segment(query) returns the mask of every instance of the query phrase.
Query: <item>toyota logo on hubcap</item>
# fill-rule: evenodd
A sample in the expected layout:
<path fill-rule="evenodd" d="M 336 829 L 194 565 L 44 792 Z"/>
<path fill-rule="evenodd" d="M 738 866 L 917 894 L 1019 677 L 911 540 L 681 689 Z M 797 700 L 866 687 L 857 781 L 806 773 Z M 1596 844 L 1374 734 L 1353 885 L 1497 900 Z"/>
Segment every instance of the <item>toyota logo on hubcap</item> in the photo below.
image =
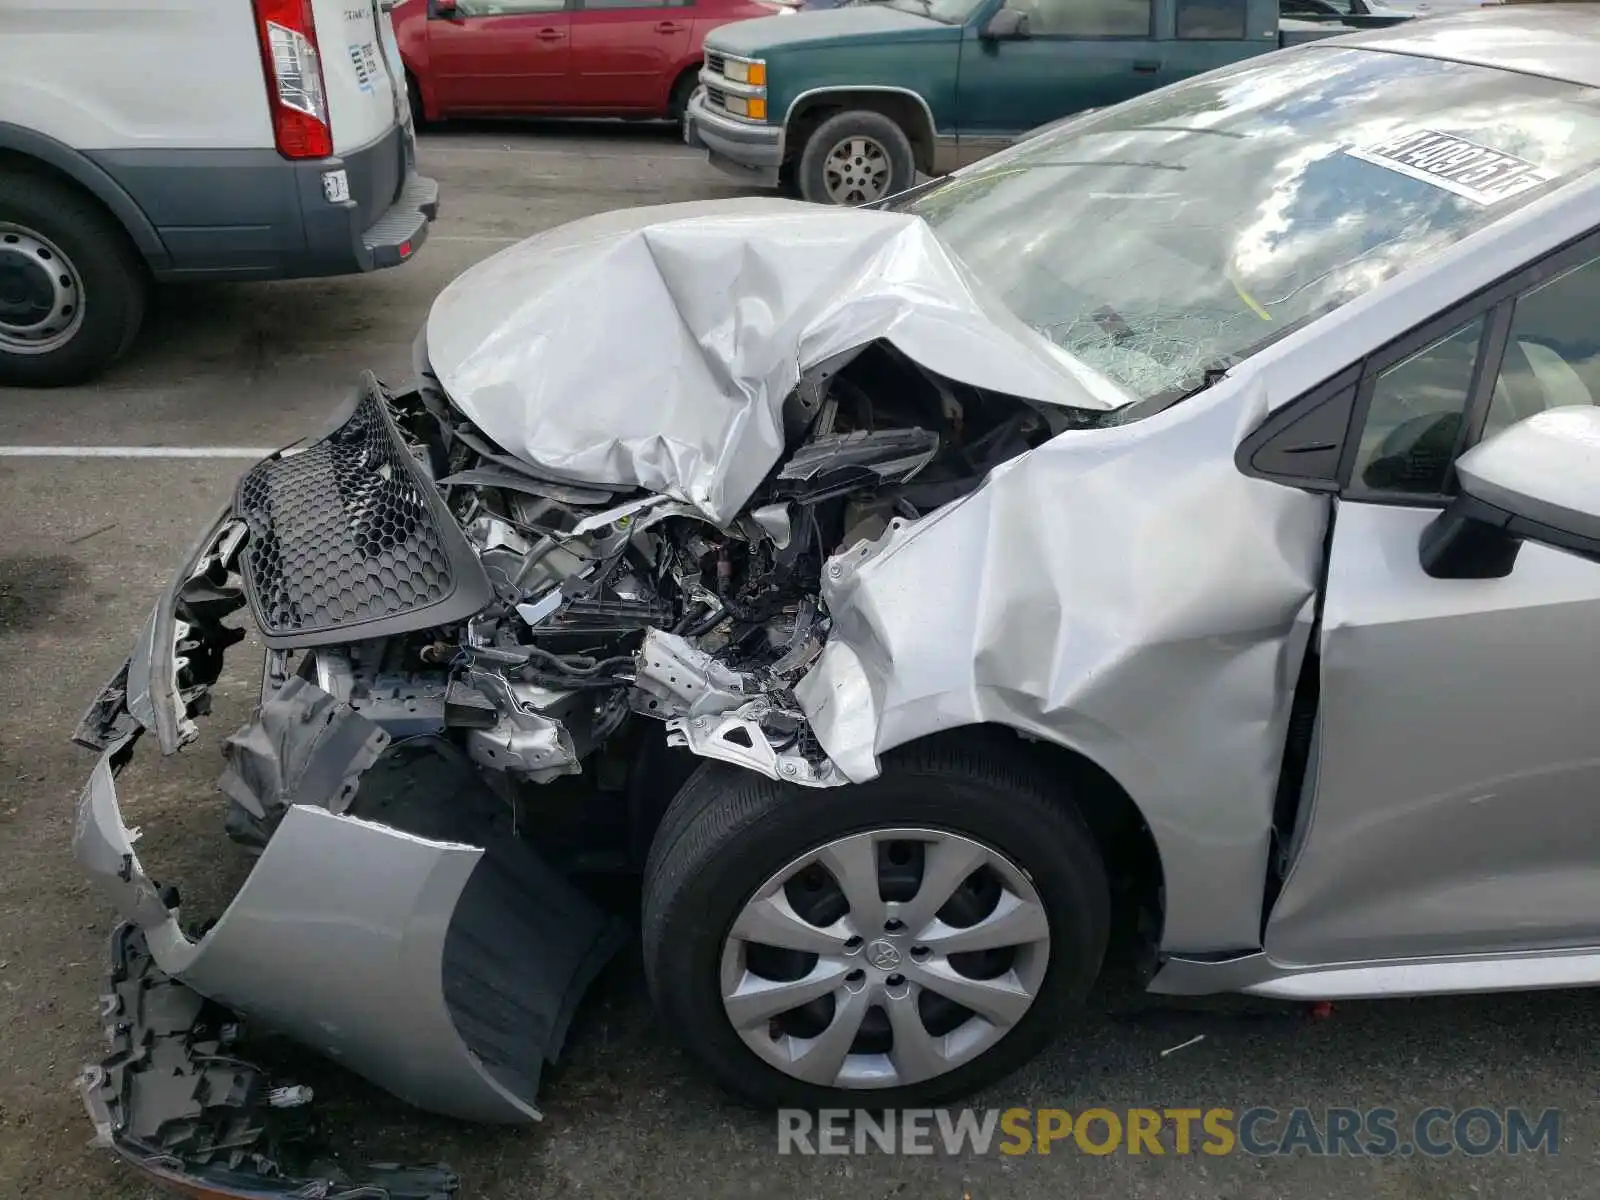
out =
<path fill-rule="evenodd" d="M 902 958 L 901 954 L 895 946 L 884 940 L 876 940 L 867 947 L 866 958 L 875 968 L 885 971 L 893 970 L 901 964 Z"/>

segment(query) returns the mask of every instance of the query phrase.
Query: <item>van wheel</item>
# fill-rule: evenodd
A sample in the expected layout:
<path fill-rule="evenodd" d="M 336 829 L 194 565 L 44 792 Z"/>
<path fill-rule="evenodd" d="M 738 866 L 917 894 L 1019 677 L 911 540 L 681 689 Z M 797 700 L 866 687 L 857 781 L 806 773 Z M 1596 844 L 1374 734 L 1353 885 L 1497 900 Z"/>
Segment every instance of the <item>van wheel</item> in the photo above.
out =
<path fill-rule="evenodd" d="M 914 151 L 905 133 L 895 121 L 883 114 L 866 110 L 852 110 L 837 115 L 822 123 L 808 138 L 801 156 L 798 175 L 802 198 L 817 203 L 852 206 L 870 203 L 910 187 L 915 177 Z"/>
<path fill-rule="evenodd" d="M 148 286 L 146 268 L 121 227 L 93 199 L 72 186 L 26 172 L 0 173 L 0 385 L 41 387 L 65 386 L 86 382 L 129 348 L 142 321 Z"/>
<path fill-rule="evenodd" d="M 647 982 L 663 1022 L 725 1087 L 765 1107 L 925 1106 L 964 1096 L 1013 1072 L 1046 1045 L 1098 975 L 1108 936 L 1109 888 L 1096 843 L 1059 784 L 1022 764 L 940 744 L 924 745 L 886 757 L 882 776 L 866 784 L 810 791 L 721 764 L 707 764 L 685 785 L 662 821 L 645 870 L 642 935 Z"/>

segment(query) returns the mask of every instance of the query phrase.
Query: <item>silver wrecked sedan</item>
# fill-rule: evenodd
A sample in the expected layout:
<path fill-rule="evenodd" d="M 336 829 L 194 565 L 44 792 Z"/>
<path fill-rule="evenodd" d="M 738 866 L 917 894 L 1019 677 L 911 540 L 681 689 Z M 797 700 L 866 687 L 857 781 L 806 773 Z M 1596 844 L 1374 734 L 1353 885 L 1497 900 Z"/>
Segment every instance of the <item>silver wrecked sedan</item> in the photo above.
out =
<path fill-rule="evenodd" d="M 1600 148 L 1600 27 L 1559 6 L 1441 18 L 1273 54 L 1089 115 L 874 211 L 761 199 L 609 213 L 543 234 L 474 266 L 437 298 L 404 391 L 364 377 L 322 436 L 254 465 L 154 605 L 133 652 L 77 732 L 103 754 L 81 801 L 76 853 L 120 918 L 107 1020 L 117 1052 L 82 1085 L 104 1142 L 135 1161 L 210 1185 L 304 1186 L 266 1147 L 274 1118 L 299 1104 L 227 1048 L 238 1018 L 287 1032 L 425 1109 L 488 1122 L 534 1120 L 539 1072 L 627 923 L 598 899 L 606 873 L 641 874 L 644 966 L 664 1023 L 726 1087 L 764 1104 L 929 1103 L 993 1082 L 1066 1030 L 1118 927 L 1150 938 L 1153 991 L 1328 998 L 1575 985 L 1600 981 L 1600 767 Z M 115 778 L 137 743 L 170 754 L 195 739 L 226 653 L 248 630 L 266 655 L 255 716 L 223 741 L 218 818 L 258 860 L 228 907 L 201 925 L 145 872 L 120 815 Z M 394 1194 L 441 1195 L 448 1182 L 422 1171 Z"/>

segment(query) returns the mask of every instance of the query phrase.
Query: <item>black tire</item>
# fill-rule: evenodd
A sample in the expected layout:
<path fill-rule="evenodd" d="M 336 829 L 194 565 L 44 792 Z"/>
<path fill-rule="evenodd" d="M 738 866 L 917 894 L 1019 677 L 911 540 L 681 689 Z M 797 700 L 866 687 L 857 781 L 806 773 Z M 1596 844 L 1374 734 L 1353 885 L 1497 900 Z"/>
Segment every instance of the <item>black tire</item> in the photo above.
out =
<path fill-rule="evenodd" d="M 915 158 L 912 146 L 904 130 L 891 117 L 869 110 L 851 110 L 833 116 L 815 129 L 807 139 L 799 161 L 798 182 L 802 198 L 812 202 L 826 204 L 856 204 L 894 194 L 911 186 L 915 179 Z M 842 142 L 851 138 L 867 138 L 881 147 L 888 160 L 889 174 L 886 188 L 880 195 L 859 200 L 836 199 L 829 191 L 827 161 L 831 151 Z"/>
<path fill-rule="evenodd" d="M 431 126 L 426 116 L 418 82 L 411 72 L 407 71 L 405 75 L 408 105 L 410 109 L 414 131 L 423 131 Z"/>
<path fill-rule="evenodd" d="M 147 268 L 125 231 L 98 201 L 71 184 L 28 171 L 0 171 L 0 243 L 25 231 L 58 247 L 81 282 L 81 318 L 73 335 L 56 348 L 38 353 L 22 353 L 8 348 L 0 326 L 0 386 L 53 387 L 81 384 L 98 374 L 129 349 L 143 320 L 149 284 Z"/>
<path fill-rule="evenodd" d="M 883 775 L 864 785 L 814 790 L 778 783 L 736 767 L 707 763 L 685 785 L 662 820 L 645 869 L 641 936 L 648 987 L 663 1022 L 726 1089 L 762 1107 L 896 1107 L 934 1104 L 965 1096 L 1014 1072 L 1046 1046 L 1097 978 L 1108 938 L 1110 906 L 1108 880 L 1096 844 L 1060 781 L 1045 777 L 1014 753 L 988 752 L 986 744 L 927 743 L 885 757 Z M 855 1091 L 809 1084 L 771 1067 L 745 1045 L 726 1018 L 719 990 L 719 961 L 727 931 L 742 907 L 765 880 L 799 855 L 851 832 L 916 825 L 963 834 L 999 850 L 1026 873 L 1047 910 L 1051 931 L 1049 965 L 1033 1005 L 1010 1031 L 983 1055 L 918 1085 Z"/>
<path fill-rule="evenodd" d="M 673 85 L 669 101 L 669 117 L 681 130 L 686 114 L 688 104 L 698 86 L 700 67 L 696 65 L 682 73 Z"/>
<path fill-rule="evenodd" d="M 797 159 L 790 158 L 780 166 L 778 178 L 778 190 L 782 195 L 792 198 L 799 198 L 801 194 L 798 177 L 799 164 Z"/>

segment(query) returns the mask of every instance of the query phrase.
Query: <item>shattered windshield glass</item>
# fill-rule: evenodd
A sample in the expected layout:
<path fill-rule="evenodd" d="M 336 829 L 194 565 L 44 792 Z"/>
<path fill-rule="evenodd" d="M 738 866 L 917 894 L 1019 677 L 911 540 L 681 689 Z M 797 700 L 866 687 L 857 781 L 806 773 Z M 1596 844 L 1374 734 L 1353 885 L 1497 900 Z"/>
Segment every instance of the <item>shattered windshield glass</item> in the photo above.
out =
<path fill-rule="evenodd" d="M 1063 349 L 1147 402 L 1182 396 L 1293 327 L 1329 311 L 1600 162 L 1600 92 L 1571 84 L 1450 62 L 1360 50 L 1321 49 L 1247 63 L 1223 75 L 1170 88 L 1108 111 L 1078 128 L 1048 133 L 892 205 L 925 218 L 945 245 L 1019 316 Z"/>

